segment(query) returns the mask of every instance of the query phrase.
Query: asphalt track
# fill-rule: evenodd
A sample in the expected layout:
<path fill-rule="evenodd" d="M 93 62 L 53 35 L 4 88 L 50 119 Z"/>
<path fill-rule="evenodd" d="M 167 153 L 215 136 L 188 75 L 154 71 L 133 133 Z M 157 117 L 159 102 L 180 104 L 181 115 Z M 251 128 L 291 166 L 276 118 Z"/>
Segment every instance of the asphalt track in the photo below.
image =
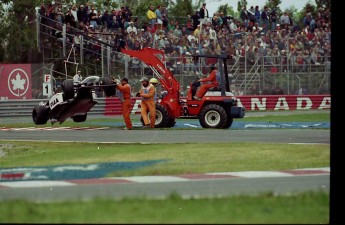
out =
<path fill-rule="evenodd" d="M 175 180 L 170 177 L 160 177 L 163 179 L 153 181 L 146 177 L 138 178 L 145 182 L 132 182 L 128 183 L 118 182 L 104 182 L 104 180 L 90 180 L 73 185 L 61 185 L 61 183 L 45 183 L 38 180 L 34 185 L 25 183 L 15 188 L 9 188 L 0 184 L 0 200 L 13 199 L 27 199 L 39 201 L 57 201 L 71 199 L 89 199 L 94 197 L 117 198 L 135 196 L 154 198 L 163 198 L 172 193 L 178 193 L 185 198 L 194 197 L 212 197 L 243 194 L 255 194 L 271 192 L 275 194 L 289 194 L 295 192 L 311 190 L 322 190 L 329 191 L 330 183 L 330 170 L 326 167 L 326 172 L 312 173 L 301 176 L 270 176 L 271 173 L 280 174 L 280 172 L 268 171 L 262 176 L 252 176 L 241 179 L 233 179 L 233 177 L 220 177 L 220 179 L 207 179 L 209 176 L 202 176 L 206 179 L 199 179 Z M 28 140 L 51 141 L 96 142 L 141 143 L 207 143 L 256 142 L 283 143 L 296 144 L 306 143 L 311 144 L 330 144 L 330 129 L 232 129 L 224 130 L 204 129 L 188 130 L 140 129 L 125 131 L 118 128 L 111 128 L 98 130 L 89 129 L 83 130 L 36 130 L 32 131 L 24 130 L 0 130 L 0 140 Z"/>
<path fill-rule="evenodd" d="M 0 140 L 52 141 L 83 142 L 118 143 L 220 143 L 243 142 L 256 142 L 279 143 L 288 143 L 299 144 L 303 143 L 314 144 L 330 144 L 330 130 L 316 129 L 303 130 L 297 129 L 282 129 L 230 130 L 177 130 L 145 129 L 125 131 L 121 129 L 112 128 L 103 130 L 91 129 L 78 129 L 77 131 L 73 129 L 43 130 L 16 130 L 0 131 Z"/>
<path fill-rule="evenodd" d="M 114 127 L 108 128 L 106 123 L 103 128 L 97 129 L 81 128 L 77 128 L 78 132 L 74 129 L 69 128 L 43 129 L 18 129 L 0 130 L 0 140 L 18 140 L 63 141 L 88 142 L 106 142 L 129 143 L 209 143 L 254 142 L 285 143 L 315 143 L 330 144 L 330 129 L 307 129 L 313 127 L 309 125 L 304 127 L 302 126 L 298 129 L 294 127 L 287 129 L 283 127 L 272 124 L 266 126 L 248 127 L 244 126 L 240 129 L 235 128 L 225 129 L 192 129 L 199 128 L 198 120 L 186 121 L 182 119 L 177 121 L 178 126 L 170 129 L 144 129 L 139 127 L 132 130 L 122 131 L 123 123 L 118 123 L 118 127 Z M 306 113 L 306 111 L 280 111 L 276 112 L 248 112 L 245 116 L 261 116 L 269 114 L 281 115 L 288 114 L 297 114 Z M 3 123 L 15 123 L 32 122 L 31 118 L 1 118 L 0 128 Z M 307 113 L 330 113 L 330 110 L 312 110 Z M 318 123 L 314 123 L 317 128 Z M 138 123 L 133 125 L 140 126 Z"/>

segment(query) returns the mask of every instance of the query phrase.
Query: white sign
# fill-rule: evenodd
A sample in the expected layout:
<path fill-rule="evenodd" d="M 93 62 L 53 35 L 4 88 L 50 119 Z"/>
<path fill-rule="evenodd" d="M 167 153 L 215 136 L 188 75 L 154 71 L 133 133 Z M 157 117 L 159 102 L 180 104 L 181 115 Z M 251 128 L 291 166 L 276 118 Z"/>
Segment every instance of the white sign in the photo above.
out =
<path fill-rule="evenodd" d="M 64 94 L 60 93 L 56 93 L 49 101 L 49 105 L 52 110 L 55 106 L 56 106 L 62 103 L 63 103 L 63 97 L 62 95 Z"/>
<path fill-rule="evenodd" d="M 24 69 L 17 68 L 13 70 L 12 70 L 8 77 L 8 87 L 11 93 L 15 96 L 19 97 L 25 95 L 29 87 L 29 78 Z"/>
<path fill-rule="evenodd" d="M 44 77 L 44 82 L 49 83 L 51 83 L 51 75 L 49 74 L 45 74 Z"/>
<path fill-rule="evenodd" d="M 43 85 L 43 96 L 48 96 L 48 97 L 52 96 L 52 84 L 49 82 L 44 82 Z"/>

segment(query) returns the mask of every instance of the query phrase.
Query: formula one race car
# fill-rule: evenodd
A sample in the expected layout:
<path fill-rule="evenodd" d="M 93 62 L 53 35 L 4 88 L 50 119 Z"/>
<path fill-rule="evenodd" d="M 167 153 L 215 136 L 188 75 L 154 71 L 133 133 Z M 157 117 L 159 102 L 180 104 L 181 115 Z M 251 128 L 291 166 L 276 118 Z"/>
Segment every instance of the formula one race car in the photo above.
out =
<path fill-rule="evenodd" d="M 83 122 L 87 119 L 87 114 L 98 101 L 95 101 L 96 93 L 104 93 L 107 97 L 116 95 L 116 83 L 109 77 L 90 76 L 79 82 L 75 82 L 71 79 L 64 80 L 61 91 L 53 95 L 49 101 L 44 104 L 43 102 L 33 108 L 32 115 L 33 122 L 37 125 L 46 124 L 50 118 L 52 124 L 58 121 L 61 125 L 67 118 L 72 118 L 74 122 Z"/>

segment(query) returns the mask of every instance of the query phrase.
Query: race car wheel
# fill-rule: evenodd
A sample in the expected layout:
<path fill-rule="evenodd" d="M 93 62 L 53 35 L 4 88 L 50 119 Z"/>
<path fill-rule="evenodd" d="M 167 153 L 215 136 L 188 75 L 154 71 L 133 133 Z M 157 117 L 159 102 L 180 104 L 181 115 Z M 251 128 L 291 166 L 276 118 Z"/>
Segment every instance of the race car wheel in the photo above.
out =
<path fill-rule="evenodd" d="M 73 121 L 76 122 L 82 122 L 86 121 L 87 117 L 87 114 L 83 115 L 76 115 L 72 117 Z"/>
<path fill-rule="evenodd" d="M 67 79 L 63 81 L 62 89 L 64 96 L 64 98 L 69 99 L 73 98 L 74 96 L 74 87 L 73 80 L 71 79 Z"/>
<path fill-rule="evenodd" d="M 49 118 L 49 108 L 43 105 L 38 105 L 33 108 L 32 115 L 33 122 L 37 125 L 41 125 L 46 124 Z"/>
<path fill-rule="evenodd" d="M 115 85 L 111 86 L 105 86 L 104 88 L 104 92 L 106 97 L 114 96 L 116 93 L 116 89 Z M 113 83 L 112 79 L 109 77 L 106 77 L 102 78 L 102 84 L 105 85 L 112 85 Z"/>
<path fill-rule="evenodd" d="M 218 128 L 218 129 L 226 127 L 228 119 L 228 116 L 224 108 L 216 104 L 211 104 L 206 106 L 202 109 L 200 113 L 199 120 L 200 123 L 203 128 Z"/>

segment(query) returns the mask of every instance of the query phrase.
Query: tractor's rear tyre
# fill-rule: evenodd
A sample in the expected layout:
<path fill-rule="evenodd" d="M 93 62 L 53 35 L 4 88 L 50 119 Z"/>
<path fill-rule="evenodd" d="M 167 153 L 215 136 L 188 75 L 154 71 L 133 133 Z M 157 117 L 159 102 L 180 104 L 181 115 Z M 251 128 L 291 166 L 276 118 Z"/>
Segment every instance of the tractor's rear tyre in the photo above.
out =
<path fill-rule="evenodd" d="M 102 80 L 102 85 L 110 85 L 112 86 L 105 86 L 103 89 L 106 97 L 114 96 L 116 93 L 116 89 L 115 85 L 111 85 L 113 84 L 113 82 L 111 78 L 109 77 L 103 77 L 105 78 L 100 78 L 102 79 L 101 82 Z"/>
<path fill-rule="evenodd" d="M 200 113 L 199 120 L 200 123 L 203 128 L 215 128 L 219 129 L 226 128 L 227 122 L 229 122 L 228 120 L 228 116 L 225 109 L 222 107 L 216 104 L 209 104 L 211 105 L 206 105 L 201 111 Z"/>
<path fill-rule="evenodd" d="M 67 79 L 63 81 L 62 89 L 63 93 L 65 99 L 70 99 L 74 97 L 74 84 L 72 79 Z"/>
<path fill-rule="evenodd" d="M 37 125 L 41 125 L 46 124 L 49 118 L 49 108 L 43 105 L 38 105 L 33 108 L 32 115 L 33 122 Z"/>
<path fill-rule="evenodd" d="M 72 117 L 72 118 L 74 122 L 79 122 L 77 123 L 82 122 L 86 121 L 87 117 L 87 114 L 83 115 L 76 115 Z"/>

